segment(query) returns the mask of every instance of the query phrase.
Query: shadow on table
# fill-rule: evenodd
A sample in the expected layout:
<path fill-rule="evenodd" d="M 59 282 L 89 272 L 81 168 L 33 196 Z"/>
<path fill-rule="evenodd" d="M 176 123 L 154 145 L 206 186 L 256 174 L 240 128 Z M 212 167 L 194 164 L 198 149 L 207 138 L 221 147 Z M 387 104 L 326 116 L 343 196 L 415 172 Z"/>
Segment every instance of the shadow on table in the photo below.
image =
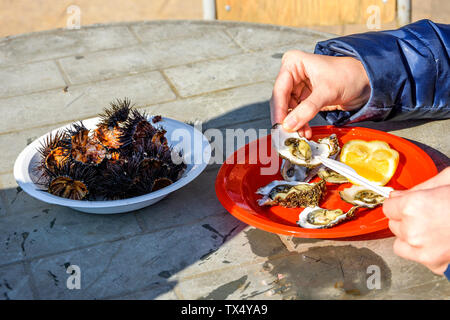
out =
<path fill-rule="evenodd" d="M 370 121 L 352 124 L 351 126 L 357 126 L 374 129 L 387 132 L 411 128 L 425 124 L 434 121 L 432 120 L 409 120 L 407 121 L 394 121 L 374 122 Z M 446 168 L 446 167 L 450 166 L 450 158 L 446 155 L 439 151 L 423 143 L 416 141 L 412 139 L 403 138 L 415 144 L 427 153 L 431 157 L 435 164 L 439 172 Z M 441 132 L 438 133 L 441 134 Z"/>
<path fill-rule="evenodd" d="M 189 267 L 199 273 L 208 270 L 208 264 L 215 264 L 215 268 L 225 268 L 233 263 L 226 253 L 218 253 L 219 249 L 243 230 L 246 226 L 225 211 L 215 197 L 214 182 L 218 167 L 213 165 L 207 168 L 204 173 L 187 186 L 173 193 L 163 200 L 151 207 L 134 212 L 136 218 L 143 231 L 131 239 L 118 239 L 125 244 L 109 257 L 109 262 L 95 282 L 105 282 L 105 286 L 117 286 L 126 288 L 128 282 L 138 283 L 119 293 L 108 292 L 108 289 L 97 298 L 110 298 L 153 299 L 158 297 L 175 298 L 169 294 L 179 281 L 170 279 Z M 270 129 L 269 101 L 264 101 L 244 106 L 203 123 L 203 128 L 218 128 L 223 130 L 229 127 L 235 129 Z M 189 292 L 189 298 L 196 296 L 201 299 L 225 299 L 244 285 L 248 285 L 246 278 L 242 281 L 231 281 L 216 288 L 209 292 L 195 292 L 195 280 L 184 280 L 183 292 Z M 130 214 L 121 214 L 113 216 L 95 216 L 78 213 L 78 219 L 73 212 L 63 213 L 61 219 L 56 212 L 54 205 L 51 209 L 43 209 L 54 213 L 48 216 L 49 221 L 58 218 L 57 223 L 64 223 L 64 215 L 72 217 L 66 219 L 82 228 L 84 224 L 98 223 L 100 229 L 112 224 L 111 220 L 118 220 Z M 264 245 L 265 257 L 280 252 L 280 243 L 273 239 L 268 241 L 264 231 L 258 236 L 247 237 L 249 244 L 254 247 Z M 404 121 L 400 122 L 381 123 L 367 122 L 354 125 L 384 130 L 405 129 L 423 124 L 428 121 Z M 437 150 L 416 141 L 412 141 L 430 155 L 440 170 L 450 164 L 449 158 Z M 38 292 L 47 292 L 54 289 L 55 279 L 48 276 L 48 270 L 40 270 L 45 274 L 33 275 L 40 280 L 36 284 Z M 45 234 L 46 240 L 55 244 L 61 242 L 70 227 L 70 222 L 58 232 Z M 381 232 L 377 234 L 348 238 L 342 240 L 372 240 L 392 236 L 390 232 Z M 80 248 L 80 254 L 90 254 L 89 260 L 105 259 L 100 253 L 104 248 L 107 252 L 108 242 L 99 245 L 99 250 L 86 253 Z M 148 250 L 141 250 L 137 256 L 133 256 L 134 247 L 145 246 L 145 241 L 149 241 Z M 325 121 L 319 115 L 310 123 L 314 125 L 326 125 Z M 17 193 L 13 201 L 29 201 L 26 194 L 18 198 Z M 1 190 L 5 194 L 16 194 L 19 190 Z M 39 241 L 33 238 L 34 234 L 29 232 L 27 241 Z M 92 298 L 92 293 L 87 292 L 79 298 Z M 81 248 L 86 245 L 84 240 L 78 240 Z M 196 210 L 202 210 L 199 215 L 192 214 Z M 214 281 L 214 277 L 208 277 L 206 281 Z M 109 284 L 108 279 L 119 283 Z M 30 214 L 30 226 L 34 223 Z M 27 224 L 21 219 L 20 226 Z M 237 247 L 226 252 L 241 249 Z M 84 237 L 83 231 L 77 236 Z M 217 286 L 212 283 L 207 288 Z M 189 200 L 192 207 L 186 206 Z M 65 275 L 63 268 L 59 273 Z M 193 220 L 189 220 L 190 215 L 194 216 Z M 64 285 L 65 281 L 60 281 L 60 285 Z M 76 263 L 73 257 L 71 263 Z M 87 283 L 87 288 L 93 284 Z M 8 207 L 14 206 L 9 202 Z M 64 255 L 60 253 L 52 256 Z"/>
<path fill-rule="evenodd" d="M 405 121 L 377 121 L 379 122 L 371 121 L 367 121 L 356 123 L 351 124 L 350 126 L 364 127 L 367 128 L 374 129 L 386 132 L 405 129 L 411 128 L 422 125 L 431 121 L 427 120 L 407 120 Z"/>
<path fill-rule="evenodd" d="M 235 129 L 241 129 L 245 130 L 249 128 L 262 129 L 269 129 L 271 125 L 270 120 L 269 105 L 268 100 L 264 102 L 247 105 L 222 115 L 203 124 L 205 129 L 218 127 L 222 129 L 228 128 L 223 123 L 232 124 L 228 127 Z M 411 121 L 362 122 L 354 125 L 385 131 L 390 131 L 411 128 L 425 124 L 429 120 L 415 120 Z M 267 252 L 274 254 L 280 252 L 279 243 L 269 241 L 265 234 L 269 234 L 265 231 L 252 234 L 252 237 L 247 237 L 250 245 L 254 247 L 258 246 L 260 248 L 261 244 L 265 244 L 264 249 L 266 253 L 262 256 L 266 257 L 270 256 Z M 201 298 L 207 298 L 224 299 L 235 290 L 246 285 L 245 280 L 241 283 L 238 280 L 225 284 L 214 290 L 208 295 L 202 296 Z M 409 140 L 424 150 L 434 161 L 439 170 L 441 170 L 450 164 L 449 157 L 431 147 L 413 140 Z M 389 230 L 382 230 L 371 234 L 332 240 L 353 241 L 363 241 L 381 239 L 394 236 Z M 235 230 L 242 230 L 245 225 L 236 226 L 236 219 L 230 215 L 225 218 L 229 225 L 227 229 L 238 228 Z M 311 125 L 328 125 L 320 116 L 318 116 L 310 122 Z M 207 254 L 202 259 L 212 257 L 212 259 L 219 248 L 211 248 Z M 231 239 L 238 232 L 233 232 L 227 241 Z M 192 264 L 199 263 L 193 259 Z M 259 254 L 258 249 L 253 252 Z M 224 151 L 226 141 L 224 141 Z"/>

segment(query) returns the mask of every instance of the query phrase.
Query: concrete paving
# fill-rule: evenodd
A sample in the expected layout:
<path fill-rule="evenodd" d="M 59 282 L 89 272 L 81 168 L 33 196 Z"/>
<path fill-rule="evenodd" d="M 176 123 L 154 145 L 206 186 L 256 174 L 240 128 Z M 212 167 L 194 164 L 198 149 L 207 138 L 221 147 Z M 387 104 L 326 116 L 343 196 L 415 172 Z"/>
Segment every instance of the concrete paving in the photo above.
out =
<path fill-rule="evenodd" d="M 35 200 L 18 188 L 12 173 L 13 164 L 21 150 L 39 136 L 66 123 L 95 116 L 115 98 L 129 97 L 143 110 L 191 123 L 202 122 L 203 129 L 269 129 L 270 125 L 268 102 L 283 52 L 290 49 L 313 50 L 315 43 L 334 35 L 309 30 L 225 22 L 162 21 L 98 25 L 75 30 L 55 30 L 0 39 L 0 112 L 3 118 L 0 128 L 0 148 L 2 152 L 0 166 L 0 299 L 450 299 L 450 285 L 443 277 L 437 276 L 419 264 L 397 257 L 392 250 L 394 238 L 384 235 L 338 240 L 292 239 L 263 231 L 247 225 L 230 215 L 217 200 L 213 186 L 219 165 L 211 165 L 193 182 L 154 205 L 134 212 L 107 216 L 86 214 Z M 440 170 L 449 165 L 450 141 L 446 139 L 450 120 L 376 123 L 366 122 L 357 125 L 375 128 L 410 139 L 430 155 Z M 68 290 L 68 265 L 78 265 L 81 270 L 81 290 Z M 381 269 L 380 289 L 368 289 L 366 282 L 368 276 L 367 267 L 376 265 Z M 222 159 L 237 147 L 228 151 L 223 143 Z M 312 121 L 313 125 L 326 124 L 318 117 Z"/>

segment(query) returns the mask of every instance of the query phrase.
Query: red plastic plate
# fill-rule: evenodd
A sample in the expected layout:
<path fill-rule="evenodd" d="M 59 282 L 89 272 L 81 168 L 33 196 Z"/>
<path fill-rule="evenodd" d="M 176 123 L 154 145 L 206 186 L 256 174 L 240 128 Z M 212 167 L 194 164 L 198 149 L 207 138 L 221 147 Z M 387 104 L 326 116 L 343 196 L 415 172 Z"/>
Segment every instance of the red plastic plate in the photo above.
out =
<path fill-rule="evenodd" d="M 240 220 L 250 225 L 270 232 L 304 238 L 343 238 L 372 233 L 388 228 L 388 220 L 384 215 L 381 207 L 370 209 L 359 209 L 355 218 L 328 229 L 311 229 L 301 228 L 296 224 L 301 208 L 284 208 L 280 206 L 266 207 L 258 206 L 257 201 L 261 196 L 255 193 L 258 188 L 266 185 L 274 180 L 283 180 L 279 172 L 273 175 L 262 175 L 260 169 L 271 165 L 261 163 L 259 153 L 254 151 L 264 147 L 273 161 L 281 161 L 276 152 L 272 147 L 270 135 L 254 141 L 248 144 L 230 156 L 222 166 L 217 176 L 215 185 L 218 198 L 227 211 Z M 408 189 L 432 177 L 437 174 L 436 166 L 430 157 L 421 149 L 414 144 L 402 138 L 381 131 L 358 127 L 348 127 L 319 126 L 313 128 L 313 135 L 312 139 L 316 141 L 333 133 L 337 135 L 341 147 L 347 141 L 355 139 L 369 140 L 383 140 L 400 153 L 399 163 L 395 174 L 387 185 L 398 190 Z M 327 184 L 327 194 L 325 198 L 319 205 L 324 208 L 348 210 L 353 206 L 341 200 L 338 191 L 351 186 L 351 184 Z M 312 181 L 318 181 L 318 176 Z"/>

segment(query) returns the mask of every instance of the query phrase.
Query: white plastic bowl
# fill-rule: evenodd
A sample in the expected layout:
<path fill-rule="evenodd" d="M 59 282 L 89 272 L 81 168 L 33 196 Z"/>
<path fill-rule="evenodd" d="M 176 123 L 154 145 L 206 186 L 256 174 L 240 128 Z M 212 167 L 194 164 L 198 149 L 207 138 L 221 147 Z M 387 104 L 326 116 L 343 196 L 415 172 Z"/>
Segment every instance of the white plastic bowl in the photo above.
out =
<path fill-rule="evenodd" d="M 67 199 L 53 195 L 42 189 L 42 187 L 34 183 L 37 179 L 33 171 L 40 159 L 40 155 L 37 150 L 45 140 L 46 137 L 50 134 L 54 135 L 57 131 L 71 126 L 71 124 L 56 129 L 51 132 L 44 135 L 27 146 L 19 155 L 15 162 L 14 169 L 14 176 L 19 186 L 32 197 L 51 204 L 66 206 L 79 211 L 97 214 L 109 214 L 127 212 L 139 209 L 148 206 L 157 202 L 172 192 L 184 186 L 193 180 L 204 170 L 208 163 L 211 155 L 211 148 L 209 143 L 205 136 L 199 131 L 193 127 L 179 121 L 163 117 L 161 122 L 156 123 L 157 126 L 161 125 L 167 131 L 166 135 L 169 145 L 183 149 L 184 158 L 187 163 L 187 167 L 182 177 L 172 184 L 162 189 L 141 196 L 120 200 L 92 201 Z M 100 118 L 90 118 L 92 119 L 83 120 L 83 124 L 89 129 L 94 129 Z M 150 122 L 153 117 L 149 117 Z"/>

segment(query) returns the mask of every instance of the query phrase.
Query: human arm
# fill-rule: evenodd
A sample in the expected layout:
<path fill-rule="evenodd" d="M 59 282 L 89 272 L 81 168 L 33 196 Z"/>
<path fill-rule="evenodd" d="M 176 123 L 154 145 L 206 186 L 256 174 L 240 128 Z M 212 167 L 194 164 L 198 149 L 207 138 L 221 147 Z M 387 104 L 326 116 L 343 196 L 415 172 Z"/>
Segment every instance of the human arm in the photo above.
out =
<path fill-rule="evenodd" d="M 271 116 L 273 124 L 283 122 L 285 129 L 292 131 L 299 130 L 299 133 L 309 138 L 311 137 L 311 130 L 307 123 L 320 111 L 340 109 L 341 110 L 353 110 L 362 106 L 368 99 L 370 95 L 369 81 L 362 65 L 358 60 L 350 57 L 334 57 L 324 56 L 307 53 L 297 50 L 290 50 L 283 55 L 281 68 L 275 83 L 271 101 Z"/>
<path fill-rule="evenodd" d="M 396 254 L 404 258 L 418 262 L 424 265 L 434 272 L 442 275 L 447 268 L 450 262 L 450 166 L 436 176 L 408 190 L 393 192 L 383 205 L 383 211 L 389 219 L 389 228 L 396 236 L 393 249 Z"/>
<path fill-rule="evenodd" d="M 334 111 L 322 114 L 330 124 L 340 125 L 367 120 L 376 120 L 434 119 L 450 117 L 450 25 L 436 24 L 428 20 L 422 20 L 396 30 L 357 34 L 320 42 L 316 46 L 315 53 L 334 56 L 353 56 L 362 62 L 369 78 L 371 89 L 371 95 L 368 101 L 361 109 L 352 111 Z"/>
<path fill-rule="evenodd" d="M 450 26 L 437 24 L 427 20 L 422 20 L 399 29 L 390 31 L 371 32 L 332 39 L 318 43 L 315 50 L 315 56 L 297 51 L 289 51 L 283 57 L 280 72 L 275 82 L 273 93 L 270 101 L 272 122 L 296 122 L 289 128 L 310 137 L 312 132 L 307 123 L 319 112 L 332 125 L 342 125 L 367 120 L 378 120 L 433 119 L 450 117 L 450 48 Z M 350 93 L 343 97 L 342 92 Z M 292 110 L 287 118 L 288 110 Z"/>

